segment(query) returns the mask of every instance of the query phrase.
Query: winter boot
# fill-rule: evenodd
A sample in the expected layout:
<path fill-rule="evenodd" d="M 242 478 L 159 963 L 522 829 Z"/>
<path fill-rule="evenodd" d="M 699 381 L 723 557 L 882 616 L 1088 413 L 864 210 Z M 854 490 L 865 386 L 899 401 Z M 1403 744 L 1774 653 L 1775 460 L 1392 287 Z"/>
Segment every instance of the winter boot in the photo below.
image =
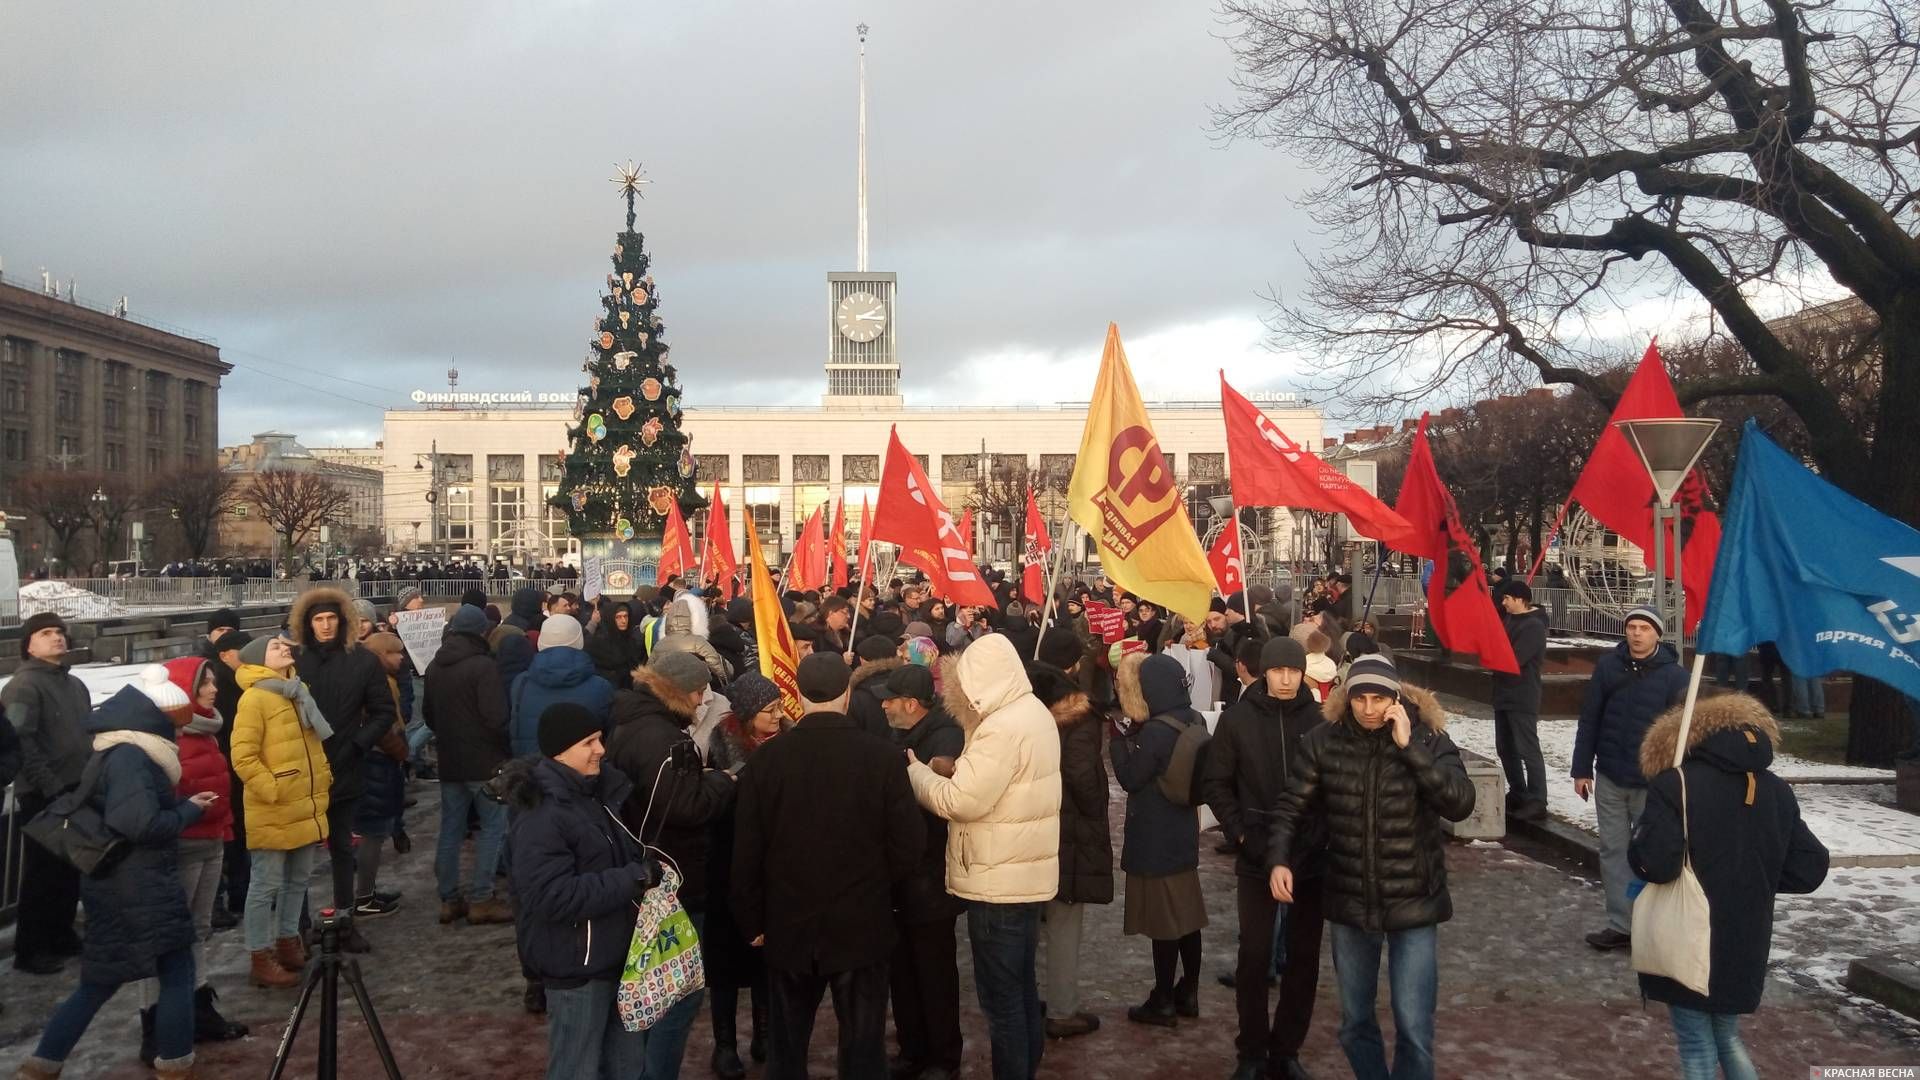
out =
<path fill-rule="evenodd" d="M 450 900 L 443 900 L 440 905 L 438 920 L 440 924 L 445 925 L 451 924 L 466 918 L 468 914 L 468 906 L 465 900 L 457 898 Z"/>
<path fill-rule="evenodd" d="M 283 967 L 272 949 L 255 950 L 251 955 L 250 981 L 257 987 L 272 989 L 291 988 L 300 984 L 301 976 Z"/>
<path fill-rule="evenodd" d="M 512 906 L 505 899 L 491 898 L 487 900 L 470 903 L 465 914 L 470 925 L 511 924 L 514 918 Z"/>
<path fill-rule="evenodd" d="M 209 985 L 203 985 L 195 991 L 194 1041 L 199 1042 L 212 1042 L 229 1041 L 245 1037 L 250 1032 L 246 1025 L 228 1020 L 216 1009 L 217 992 Z"/>
<path fill-rule="evenodd" d="M 1268 1074 L 1265 1060 L 1260 1058 L 1243 1058 L 1239 1059 L 1235 1070 L 1228 1080 L 1267 1080 Z"/>
<path fill-rule="evenodd" d="M 749 1051 L 751 1059 L 756 1063 L 764 1063 L 767 1059 L 766 1030 L 769 1025 L 769 1008 L 763 999 L 752 1003 L 752 1032 Z"/>
<path fill-rule="evenodd" d="M 1197 1018 L 1200 1014 L 1197 977 L 1188 976 L 1176 984 L 1173 995 L 1173 1003 L 1176 1014 L 1182 1018 Z"/>
<path fill-rule="evenodd" d="M 273 948 L 273 952 L 280 966 L 288 971 L 296 974 L 303 971 L 310 956 L 300 937 L 296 936 L 278 939 Z"/>
<path fill-rule="evenodd" d="M 1142 1005 L 1129 1008 L 1127 1014 L 1129 1020 L 1138 1023 L 1167 1027 L 1177 1026 L 1177 1019 L 1172 996 L 1156 988 Z"/>
<path fill-rule="evenodd" d="M 1297 1057 L 1290 1057 L 1273 1064 L 1267 1074 L 1270 1080 L 1313 1080 L 1312 1074 L 1307 1070 Z"/>
<path fill-rule="evenodd" d="M 44 1059 L 29 1057 L 20 1064 L 14 1074 L 14 1080 L 59 1080 L 63 1063 L 48 1061 Z"/>
<path fill-rule="evenodd" d="M 194 1080 L 196 1074 L 194 1067 L 195 1058 L 191 1052 L 182 1058 L 156 1061 L 153 1067 L 155 1080 Z"/>
<path fill-rule="evenodd" d="M 733 1009 L 729 1008 L 724 1012 L 714 1011 L 712 1015 L 712 1025 L 715 1048 L 713 1052 L 711 1065 L 713 1073 L 722 1080 L 742 1080 L 746 1075 L 746 1069 L 738 1054 L 736 1017 Z"/>
<path fill-rule="evenodd" d="M 152 1068 L 157 1057 L 157 1052 L 155 1032 L 156 1008 L 140 1009 L 141 1035 L 139 1058 L 144 1067 Z"/>

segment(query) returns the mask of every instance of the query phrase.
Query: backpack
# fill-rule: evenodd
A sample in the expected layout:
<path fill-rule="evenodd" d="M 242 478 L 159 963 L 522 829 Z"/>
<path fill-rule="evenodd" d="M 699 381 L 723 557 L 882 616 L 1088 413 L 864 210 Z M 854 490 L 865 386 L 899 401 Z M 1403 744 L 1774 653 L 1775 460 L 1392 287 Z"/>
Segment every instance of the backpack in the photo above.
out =
<path fill-rule="evenodd" d="M 1167 767 L 1157 781 L 1161 793 L 1176 805 L 1197 807 L 1204 803 L 1201 791 L 1200 778 L 1205 775 L 1205 762 L 1211 736 L 1203 719 L 1197 717 L 1191 721 L 1172 715 L 1156 715 L 1151 720 L 1165 724 L 1177 732 L 1177 739 Z"/>

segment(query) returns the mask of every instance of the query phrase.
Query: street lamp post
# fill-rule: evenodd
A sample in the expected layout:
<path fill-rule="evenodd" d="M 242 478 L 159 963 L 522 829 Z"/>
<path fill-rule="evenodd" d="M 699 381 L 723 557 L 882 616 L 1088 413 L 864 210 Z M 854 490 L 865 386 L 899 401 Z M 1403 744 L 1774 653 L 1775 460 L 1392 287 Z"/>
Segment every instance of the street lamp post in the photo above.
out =
<path fill-rule="evenodd" d="M 1654 609 L 1679 630 L 1677 639 L 1684 644 L 1686 610 L 1682 574 L 1683 515 L 1672 501 L 1721 423 L 1718 419 L 1681 417 L 1622 420 L 1614 423 L 1637 453 L 1653 484 L 1656 498 L 1653 517 L 1654 567 Z M 1666 567 L 1669 526 L 1671 530 L 1672 583 L 1668 586 Z"/>

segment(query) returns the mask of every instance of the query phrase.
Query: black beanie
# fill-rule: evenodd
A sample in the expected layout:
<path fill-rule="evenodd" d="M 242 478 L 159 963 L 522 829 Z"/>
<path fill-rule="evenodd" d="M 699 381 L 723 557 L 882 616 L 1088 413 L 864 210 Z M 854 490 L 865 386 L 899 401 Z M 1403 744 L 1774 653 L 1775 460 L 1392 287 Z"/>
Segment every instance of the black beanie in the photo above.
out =
<path fill-rule="evenodd" d="M 486 592 L 477 588 L 471 588 L 464 591 L 461 600 L 461 606 L 471 606 L 483 610 L 489 601 Z"/>
<path fill-rule="evenodd" d="M 236 614 L 231 608 L 222 608 L 215 611 L 208 621 L 207 632 L 212 633 L 217 630 L 225 628 L 240 629 L 240 623 Z"/>
<path fill-rule="evenodd" d="M 1085 646 L 1078 633 L 1068 627 L 1053 627 L 1042 636 L 1039 649 L 1039 661 L 1064 670 L 1068 669 L 1084 657 Z"/>
<path fill-rule="evenodd" d="M 23 660 L 29 657 L 28 645 L 31 638 L 39 631 L 50 628 L 59 628 L 64 634 L 68 633 L 65 623 L 60 616 L 51 612 L 40 612 L 28 617 L 23 621 L 20 642 L 20 655 Z"/>
<path fill-rule="evenodd" d="M 1306 667 L 1306 653 L 1301 643 L 1289 636 L 1280 636 L 1268 640 L 1262 648 L 1260 656 L 1260 666 L 1262 671 L 1278 668 L 1289 668 L 1304 671 Z"/>
<path fill-rule="evenodd" d="M 537 739 L 540 752 L 544 757 L 553 758 L 594 734 L 602 732 L 603 725 L 586 706 L 571 702 L 560 702 L 547 707 L 539 716 Z"/>

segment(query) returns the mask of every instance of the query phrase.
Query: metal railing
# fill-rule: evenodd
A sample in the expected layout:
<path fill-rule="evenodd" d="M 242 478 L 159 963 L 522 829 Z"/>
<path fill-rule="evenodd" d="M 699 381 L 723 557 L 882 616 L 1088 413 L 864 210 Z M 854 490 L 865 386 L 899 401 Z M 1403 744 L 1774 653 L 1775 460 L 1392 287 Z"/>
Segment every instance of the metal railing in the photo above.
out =
<path fill-rule="evenodd" d="M 391 596 L 403 588 L 417 587 L 429 602 L 452 602 L 475 587 L 503 600 L 522 587 L 532 587 L 546 592 L 557 586 L 578 590 L 579 580 L 535 579 L 450 579 L 367 581 L 346 579 L 317 581 L 297 580 L 249 579 L 238 585 L 221 578 L 128 577 L 59 579 L 58 583 L 109 601 L 113 609 L 96 615 L 87 610 L 90 603 L 84 596 L 62 606 L 60 613 L 69 618 L 110 618 L 248 605 L 290 602 L 304 590 L 321 586 L 335 587 L 360 597 Z M 11 606 L 0 614 L 0 626 L 17 624 L 21 616 Z"/>
<path fill-rule="evenodd" d="M 1548 612 L 1550 627 L 1557 632 L 1618 636 L 1622 630 L 1621 610 L 1611 607 L 1596 607 L 1584 600 L 1575 589 L 1535 588 L 1531 594 L 1534 605 Z M 1426 606 L 1425 592 L 1417 578 L 1382 576 L 1373 594 L 1373 610 L 1378 613 L 1392 611 L 1404 614 Z M 1366 603 L 1369 589 L 1373 588 L 1371 579 L 1355 576 L 1355 613 Z"/>

